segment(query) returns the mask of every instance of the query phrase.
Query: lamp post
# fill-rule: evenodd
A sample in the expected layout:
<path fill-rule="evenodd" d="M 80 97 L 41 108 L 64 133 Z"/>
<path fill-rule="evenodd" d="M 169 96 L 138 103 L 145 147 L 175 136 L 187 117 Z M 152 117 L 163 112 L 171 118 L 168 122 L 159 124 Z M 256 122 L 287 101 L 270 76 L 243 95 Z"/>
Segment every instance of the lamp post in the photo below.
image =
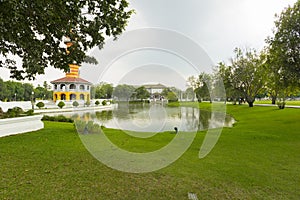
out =
<path fill-rule="evenodd" d="M 31 102 L 32 106 L 32 110 L 34 110 L 34 92 L 33 90 L 31 94 L 32 94 Z"/>
<path fill-rule="evenodd" d="M 16 93 L 14 94 L 15 98 L 15 102 L 16 100 Z"/>

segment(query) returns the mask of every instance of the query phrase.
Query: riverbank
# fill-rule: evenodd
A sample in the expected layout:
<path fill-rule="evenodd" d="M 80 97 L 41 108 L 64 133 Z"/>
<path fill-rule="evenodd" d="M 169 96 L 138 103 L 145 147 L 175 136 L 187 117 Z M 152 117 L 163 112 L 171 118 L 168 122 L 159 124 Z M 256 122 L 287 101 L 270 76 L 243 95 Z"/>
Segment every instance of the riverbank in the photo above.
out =
<path fill-rule="evenodd" d="M 224 128 L 220 139 L 209 155 L 203 159 L 198 158 L 199 150 L 206 132 L 198 132 L 193 143 L 183 156 L 171 165 L 159 171 L 143 174 L 134 174 L 121 172 L 108 168 L 90 155 L 82 144 L 72 123 L 65 123 L 45 122 L 45 128 L 42 130 L 15 136 L 0 138 L 0 152 L 1 162 L 0 169 L 2 174 L 0 195 L 5 199 L 126 199 L 188 199 L 188 194 L 193 193 L 200 199 L 300 199 L 300 193 L 298 181 L 300 180 L 299 158 L 300 152 L 300 125 L 297 120 L 300 116 L 299 109 L 288 109 L 280 110 L 274 107 L 261 107 L 257 106 L 250 108 L 246 105 L 227 105 L 227 113 L 231 114 L 238 122 L 231 128 Z M 105 129 L 105 133 L 118 147 L 135 152 L 148 152 L 165 146 L 175 135 L 168 132 L 160 133 L 150 138 L 146 139 L 131 137 L 120 130 L 110 129 Z M 210 107 L 209 103 L 201 103 L 199 107 Z"/>

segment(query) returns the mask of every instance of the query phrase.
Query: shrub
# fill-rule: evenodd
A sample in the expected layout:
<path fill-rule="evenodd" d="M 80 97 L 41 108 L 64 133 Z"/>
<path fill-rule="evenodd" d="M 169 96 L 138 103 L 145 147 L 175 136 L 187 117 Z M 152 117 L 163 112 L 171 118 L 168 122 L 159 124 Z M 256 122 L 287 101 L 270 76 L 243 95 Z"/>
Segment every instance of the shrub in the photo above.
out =
<path fill-rule="evenodd" d="M 51 121 L 62 122 L 66 122 L 73 123 L 74 121 L 73 119 L 65 117 L 66 116 L 60 115 L 56 116 L 52 116 L 44 115 L 42 119 L 44 121 Z"/>
<path fill-rule="evenodd" d="M 102 103 L 103 106 L 107 105 L 107 101 L 105 100 L 103 100 Z"/>
<path fill-rule="evenodd" d="M 0 119 L 3 118 L 4 118 L 4 113 L 1 107 L 0 108 Z"/>
<path fill-rule="evenodd" d="M 97 106 L 101 103 L 97 100 L 96 102 L 95 102 L 96 107 Z"/>
<path fill-rule="evenodd" d="M 59 109 L 60 108 L 63 108 L 65 105 L 66 104 L 62 101 L 61 100 L 58 104 Z"/>
<path fill-rule="evenodd" d="M 79 105 L 80 104 L 76 101 L 75 101 L 71 104 L 75 107 L 78 107 Z"/>
<path fill-rule="evenodd" d="M 110 100 L 110 101 L 111 104 L 115 104 L 116 103 L 115 100 Z"/>
<path fill-rule="evenodd" d="M 24 113 L 28 116 L 30 116 L 34 114 L 34 110 L 32 109 L 29 110 Z"/>
<path fill-rule="evenodd" d="M 40 109 L 46 105 L 42 102 L 39 102 L 35 105 Z"/>
<path fill-rule="evenodd" d="M 85 102 L 86 107 L 87 106 L 90 106 L 91 103 L 89 99 Z"/>
<path fill-rule="evenodd" d="M 7 118 L 17 117 L 24 113 L 25 112 L 21 109 L 23 108 L 17 107 L 12 108 L 8 109 L 9 110 L 5 113 L 4 117 Z"/>
<path fill-rule="evenodd" d="M 101 132 L 101 128 L 99 124 L 97 124 L 92 121 L 84 122 L 86 121 L 76 120 L 75 123 L 76 128 L 78 133 L 84 134 L 88 134 L 99 133 Z"/>
<path fill-rule="evenodd" d="M 285 104 L 287 104 L 283 101 L 279 101 L 277 104 L 279 109 L 284 109 L 285 108 Z"/>

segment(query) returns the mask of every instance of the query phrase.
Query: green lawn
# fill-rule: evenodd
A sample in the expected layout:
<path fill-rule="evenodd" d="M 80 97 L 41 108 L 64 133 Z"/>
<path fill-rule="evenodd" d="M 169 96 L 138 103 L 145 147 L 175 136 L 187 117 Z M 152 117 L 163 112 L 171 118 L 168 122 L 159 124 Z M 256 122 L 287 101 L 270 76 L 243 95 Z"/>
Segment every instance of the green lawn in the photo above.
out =
<path fill-rule="evenodd" d="M 300 101 L 294 100 L 290 100 L 292 101 L 286 101 L 286 105 L 291 105 L 294 106 L 292 105 L 300 106 Z M 258 101 L 255 101 L 254 104 L 270 104 L 273 102 L 270 100 L 262 100 Z"/>
<path fill-rule="evenodd" d="M 227 105 L 227 111 L 238 121 L 233 128 L 224 128 L 221 136 L 217 144 L 211 153 L 203 159 L 198 158 L 199 150 L 206 132 L 199 132 L 190 148 L 181 158 L 171 165 L 159 171 L 143 174 L 133 174 L 116 171 L 107 167 L 92 157 L 83 146 L 72 123 L 45 122 L 45 129 L 38 131 L 15 136 L 0 138 L 0 156 L 1 162 L 0 199 L 143 199 L 188 199 L 188 192 L 195 193 L 199 199 L 300 199 L 300 109 L 287 109 L 280 110 L 276 107 L 257 107 L 249 108 L 245 105 L 240 106 Z M 149 151 L 163 146 L 171 140 L 174 135 L 167 132 L 158 134 L 150 139 L 138 139 L 125 135 L 122 131 L 110 129 L 104 130 L 110 138 L 122 148 L 142 152 Z M 208 108 L 209 104 L 201 103 L 200 107 Z"/>

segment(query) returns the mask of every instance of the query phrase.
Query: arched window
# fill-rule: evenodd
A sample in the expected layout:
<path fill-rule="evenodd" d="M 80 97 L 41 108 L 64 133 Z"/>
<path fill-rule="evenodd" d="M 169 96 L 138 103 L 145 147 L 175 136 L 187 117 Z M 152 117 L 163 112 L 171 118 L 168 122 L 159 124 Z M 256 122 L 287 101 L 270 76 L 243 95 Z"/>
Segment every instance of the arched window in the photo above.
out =
<path fill-rule="evenodd" d="M 87 86 L 87 90 L 89 90 L 89 86 Z"/>
<path fill-rule="evenodd" d="M 75 84 L 71 84 L 69 88 L 70 89 L 76 89 L 76 85 Z"/>
<path fill-rule="evenodd" d="M 65 91 L 66 87 L 65 84 L 60 84 L 60 90 L 61 90 Z"/>
<path fill-rule="evenodd" d="M 85 99 L 84 94 L 80 94 L 80 100 L 84 100 Z"/>
<path fill-rule="evenodd" d="M 54 96 L 54 101 L 56 101 L 58 97 L 58 95 L 56 93 Z"/>
<path fill-rule="evenodd" d="M 85 89 L 84 85 L 80 85 L 80 90 L 84 90 Z"/>
<path fill-rule="evenodd" d="M 61 100 L 66 100 L 66 95 L 65 94 L 61 94 Z"/>
<path fill-rule="evenodd" d="M 54 88 L 56 91 L 57 89 L 57 85 L 55 83 Z"/>
<path fill-rule="evenodd" d="M 71 102 L 72 100 L 76 100 L 76 94 L 70 94 L 70 98 Z"/>

